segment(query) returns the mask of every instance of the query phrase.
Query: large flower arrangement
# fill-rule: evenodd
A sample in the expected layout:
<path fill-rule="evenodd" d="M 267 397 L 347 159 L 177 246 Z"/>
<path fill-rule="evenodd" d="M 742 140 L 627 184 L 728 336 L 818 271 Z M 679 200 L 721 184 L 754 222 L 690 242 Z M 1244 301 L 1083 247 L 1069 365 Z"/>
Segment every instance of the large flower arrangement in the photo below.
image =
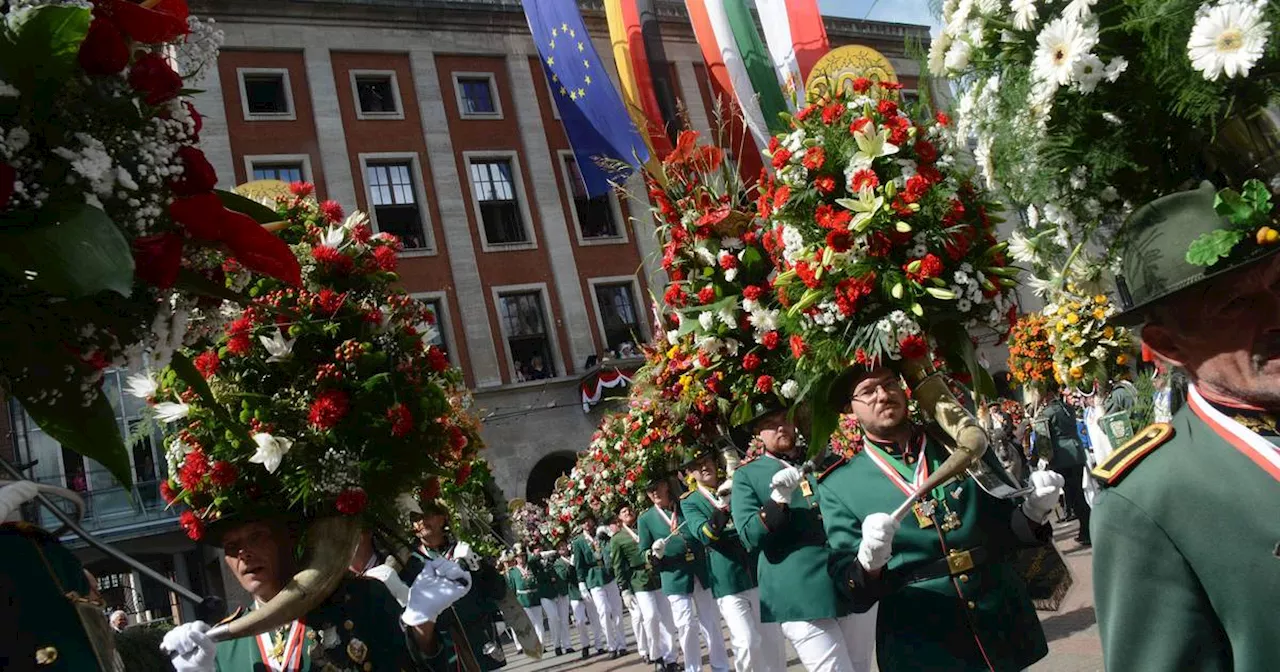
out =
<path fill-rule="evenodd" d="M 1019 386 L 1040 389 L 1052 385 L 1055 380 L 1053 349 L 1050 343 L 1050 333 L 1045 316 L 1040 313 L 1030 313 L 1020 317 L 1013 327 L 1008 342 L 1009 357 L 1008 364 L 1011 374 Z"/>
<path fill-rule="evenodd" d="M 550 539 L 550 529 L 547 519 L 546 508 L 532 503 L 514 499 L 511 503 L 511 520 L 512 530 L 518 543 L 524 547 L 524 551 L 529 552 L 535 549 L 545 549 Z"/>
<path fill-rule="evenodd" d="M 501 551 L 501 539 L 494 528 L 500 524 L 498 513 L 505 510 L 506 504 L 488 463 L 484 458 L 477 456 L 472 462 L 462 464 L 452 478 L 442 480 L 437 477 L 428 478 L 428 486 L 422 495 L 431 495 L 431 483 L 437 483 L 435 497 L 425 498 L 425 501 L 438 501 L 448 510 L 453 537 L 467 543 L 485 557 L 496 557 Z"/>
<path fill-rule="evenodd" d="M 227 209 L 214 192 L 215 172 L 197 147 L 202 119 L 186 98 L 189 82 L 215 62 L 221 35 L 210 24 L 189 16 L 185 0 L 136 3 L 125 0 L 78 2 L 5 2 L 0 23 L 0 282 L 6 288 L 0 298 L 0 381 L 44 429 L 64 446 L 100 461 L 120 482 L 129 483 L 129 461 L 112 408 L 99 389 L 107 367 L 141 367 L 145 359 L 163 364 L 182 341 L 189 301 L 172 290 L 198 288 L 218 267 L 227 250 L 244 265 L 296 283 L 299 269 L 287 247 L 246 215 Z"/>
<path fill-rule="evenodd" d="M 1049 344 L 1052 348 L 1054 378 L 1061 385 L 1089 393 L 1099 386 L 1105 388 L 1108 382 L 1127 376 L 1133 349 L 1132 339 L 1127 329 L 1106 324 L 1107 319 L 1115 314 L 1116 309 L 1107 295 L 1081 296 L 1070 293 L 1071 287 L 1061 296 L 1061 301 L 1047 305 L 1043 311 Z"/>
<path fill-rule="evenodd" d="M 423 339 L 433 327 L 429 309 L 393 286 L 399 241 L 389 234 L 376 234 L 360 212 L 345 218 L 336 203 L 315 204 L 309 185 L 296 183 L 276 204 L 277 215 L 288 224 L 281 233 L 302 261 L 304 283 L 299 288 L 270 279 L 256 280 L 247 291 L 258 300 L 244 309 L 207 348 L 192 351 L 195 358 L 177 357 L 149 395 L 157 416 L 174 428 L 166 450 L 171 476 L 161 487 L 166 500 L 188 506 L 180 521 L 191 537 L 199 539 L 206 523 L 247 509 L 293 510 L 305 515 L 366 514 L 373 520 L 395 520 L 398 496 L 423 486 L 430 475 L 453 475 L 467 470 L 479 445 L 446 395 L 463 384 L 443 352 Z"/>
<path fill-rule="evenodd" d="M 1046 263 L 1041 285 L 1057 280 L 1073 252 L 1079 264 L 1065 273 L 1076 282 L 1096 275 L 1107 266 L 1085 256 L 1090 248 L 1114 253 L 1117 228 L 1132 209 L 1154 198 L 1193 186 L 1195 178 L 1213 177 L 1219 186 L 1240 186 L 1248 176 L 1273 179 L 1276 113 L 1264 111 L 1280 94 L 1280 45 L 1273 37 L 1273 27 L 1280 24 L 1280 5 L 1262 0 L 1014 0 L 1010 3 L 948 0 L 942 6 L 943 31 L 931 46 L 929 66 L 934 74 L 954 77 L 962 89 L 957 111 L 962 134 L 976 138 L 978 164 L 988 183 L 1027 208 L 1021 240 L 1030 242 L 1024 262 Z"/>
<path fill-rule="evenodd" d="M 762 240 L 778 272 L 773 284 L 784 311 L 777 317 L 788 333 L 800 371 L 810 379 L 838 371 L 853 362 L 887 362 L 928 356 L 931 338 L 956 369 L 980 374 L 969 338 L 985 330 L 1001 335 L 1008 332 L 1016 311 L 1009 297 L 1015 274 L 995 236 L 994 204 L 958 170 L 952 153 L 948 120 L 943 114 L 923 125 L 912 122 L 895 103 L 897 84 L 858 79 L 851 89 L 803 108 L 790 121 L 791 131 L 773 138 L 768 149 L 776 174 L 761 187 L 757 208 L 771 228 Z"/>

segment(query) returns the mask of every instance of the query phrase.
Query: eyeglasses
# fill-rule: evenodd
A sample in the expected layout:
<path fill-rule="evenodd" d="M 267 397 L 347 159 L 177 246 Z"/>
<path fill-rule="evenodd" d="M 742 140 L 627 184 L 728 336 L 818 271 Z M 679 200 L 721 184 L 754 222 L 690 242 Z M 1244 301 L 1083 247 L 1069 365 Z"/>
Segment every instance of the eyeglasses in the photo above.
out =
<path fill-rule="evenodd" d="M 869 404 L 877 398 L 879 392 L 883 391 L 887 394 L 891 394 L 902 390 L 900 382 L 895 377 L 887 380 L 867 384 L 864 390 L 855 390 L 852 396 L 853 400 L 858 401 L 865 404 Z"/>

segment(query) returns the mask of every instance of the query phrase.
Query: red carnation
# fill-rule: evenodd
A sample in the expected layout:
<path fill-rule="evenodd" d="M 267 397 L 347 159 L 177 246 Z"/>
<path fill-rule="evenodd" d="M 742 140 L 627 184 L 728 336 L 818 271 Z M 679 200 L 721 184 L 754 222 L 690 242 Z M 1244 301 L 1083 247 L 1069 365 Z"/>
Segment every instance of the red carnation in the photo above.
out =
<path fill-rule="evenodd" d="M 856 134 L 872 123 L 871 119 L 867 117 L 858 117 L 851 122 L 849 129 L 851 135 Z"/>
<path fill-rule="evenodd" d="M 413 417 L 409 409 L 402 403 L 397 403 L 387 410 L 386 417 L 391 423 L 391 431 L 392 435 L 398 438 L 403 438 L 411 433 L 414 428 L 414 424 Z"/>
<path fill-rule="evenodd" d="M 349 403 L 347 393 L 337 389 L 330 389 L 319 392 L 310 406 L 308 418 L 310 424 L 317 429 L 324 431 L 332 428 L 345 417 L 349 409 Z"/>
<path fill-rule="evenodd" d="M 211 467 L 209 474 L 210 481 L 215 487 L 220 489 L 231 486 L 235 481 L 238 475 L 238 470 L 234 464 L 224 461 L 215 461 Z"/>
<path fill-rule="evenodd" d="M 465 484 L 469 478 L 472 472 L 472 465 L 468 463 L 463 465 L 459 468 L 455 477 L 455 484 L 461 486 Z"/>
<path fill-rule="evenodd" d="M 389 246 L 380 246 L 375 249 L 373 255 L 378 268 L 387 272 L 394 272 L 398 265 L 398 256 L 393 248 Z"/>
<path fill-rule="evenodd" d="M 802 338 L 798 335 L 792 335 L 789 339 L 789 345 L 794 358 L 800 358 L 807 352 L 808 348 Z"/>
<path fill-rule="evenodd" d="M 762 288 L 756 285 L 749 285 L 743 288 L 743 294 L 744 298 L 755 301 L 760 299 L 764 292 Z"/>
<path fill-rule="evenodd" d="M 823 107 L 822 114 L 822 119 L 825 125 L 831 125 L 839 121 L 847 108 L 842 103 L 832 103 Z"/>
<path fill-rule="evenodd" d="M 771 164 L 776 169 L 780 169 L 788 163 L 792 155 L 790 151 L 784 148 L 779 148 L 772 156 Z"/>
<path fill-rule="evenodd" d="M 898 111 L 897 103 L 888 99 L 880 99 L 877 104 L 877 110 L 882 116 L 891 117 L 897 115 Z"/>
<path fill-rule="evenodd" d="M 712 303 L 715 299 L 715 289 L 713 285 L 708 285 L 699 290 L 698 295 L 699 301 L 704 304 Z"/>
<path fill-rule="evenodd" d="M 820 285 L 820 280 L 817 278 L 816 271 L 810 267 L 808 263 L 804 261 L 800 261 L 795 264 L 794 269 L 797 275 L 807 287 L 811 289 L 816 288 Z"/>
<path fill-rule="evenodd" d="M 925 356 L 927 353 L 927 344 L 923 336 L 919 334 L 912 334 L 903 338 L 899 344 L 899 349 L 903 358 L 908 359 L 913 359 Z"/>
<path fill-rule="evenodd" d="M 784 206 L 787 202 L 791 194 L 790 186 L 782 185 L 775 190 L 773 194 L 773 209 L 778 209 Z"/>
<path fill-rule="evenodd" d="M 170 187 L 178 196 L 189 196 L 211 191 L 217 183 L 216 171 L 201 151 L 193 146 L 182 146 L 177 153 L 178 157 L 182 164 L 183 168 L 181 175 L 170 182 Z"/>
<path fill-rule="evenodd" d="M 869 188 L 873 189 L 879 186 L 880 182 L 877 174 L 872 170 L 868 168 L 864 168 L 854 172 L 850 178 L 849 187 L 850 191 L 854 193 L 858 193 L 864 188 Z"/>
<path fill-rule="evenodd" d="M 78 59 L 82 68 L 91 75 L 105 76 L 119 73 L 128 63 L 130 53 L 124 37 L 119 28 L 110 21 L 96 16 L 92 21 L 78 54 Z"/>
<path fill-rule="evenodd" d="M 182 79 L 169 65 L 165 58 L 157 52 L 147 52 L 137 58 L 128 76 L 129 83 L 135 90 L 144 95 L 147 104 L 157 106 L 176 97 L 182 89 Z"/>
<path fill-rule="evenodd" d="M 772 351 L 778 347 L 780 340 L 780 334 L 776 331 L 769 331 L 761 336 L 761 343 L 766 349 Z"/>
<path fill-rule="evenodd" d="M 909 278 L 917 282 L 922 282 L 931 278 L 937 277 L 942 273 L 943 269 L 941 260 L 933 253 L 929 253 L 923 258 L 916 260 L 920 262 L 919 267 L 914 273 L 907 269 L 910 264 L 904 265 L 904 270 L 907 270 L 907 274 Z"/>
<path fill-rule="evenodd" d="M 773 377 L 768 375 L 760 375 L 756 381 L 755 386 L 758 391 L 765 394 L 772 392 L 774 383 Z"/>
<path fill-rule="evenodd" d="M 345 215 L 343 208 L 337 201 L 329 199 L 321 203 L 319 207 L 321 213 L 328 222 L 333 223 L 341 221 Z"/>
<path fill-rule="evenodd" d="M 427 350 L 427 358 L 429 367 L 436 372 L 443 372 L 449 368 L 450 363 L 446 353 L 440 347 L 432 345 Z"/>
<path fill-rule="evenodd" d="M 814 183 L 815 189 L 820 193 L 824 195 L 830 195 L 834 190 L 836 185 L 835 178 L 829 175 L 823 175 L 815 178 Z"/>
<path fill-rule="evenodd" d="M 865 77 L 858 77 L 853 80 L 852 85 L 853 90 L 857 93 L 866 93 L 872 87 L 872 81 Z"/>
<path fill-rule="evenodd" d="M 939 111 L 935 115 L 935 119 L 937 123 L 943 126 L 948 126 L 951 120 L 945 112 Z"/>
<path fill-rule="evenodd" d="M 802 164 L 806 169 L 814 171 L 821 169 L 825 162 L 825 150 L 820 146 L 815 146 L 806 150 Z"/>
<path fill-rule="evenodd" d="M 200 540 L 204 534 L 204 522 L 192 511 L 188 510 L 183 512 L 180 516 L 179 522 L 189 538 L 195 541 Z"/>
<path fill-rule="evenodd" d="M 718 260 L 721 267 L 726 270 L 733 269 L 738 267 L 738 261 L 737 257 L 730 253 L 721 253 Z"/>
<path fill-rule="evenodd" d="M 749 353 L 743 357 L 742 364 L 743 368 L 748 371 L 753 371 L 761 366 L 761 358 L 754 353 Z"/>
<path fill-rule="evenodd" d="M 209 350 L 196 357 L 193 362 L 195 367 L 200 374 L 206 379 L 210 378 L 217 373 L 220 367 L 220 359 L 215 351 Z"/>
<path fill-rule="evenodd" d="M 335 503 L 335 508 L 341 513 L 345 515 L 357 515 L 363 511 L 367 505 L 368 499 L 367 495 L 363 489 L 359 488 L 350 488 L 341 492 L 338 496 Z"/>

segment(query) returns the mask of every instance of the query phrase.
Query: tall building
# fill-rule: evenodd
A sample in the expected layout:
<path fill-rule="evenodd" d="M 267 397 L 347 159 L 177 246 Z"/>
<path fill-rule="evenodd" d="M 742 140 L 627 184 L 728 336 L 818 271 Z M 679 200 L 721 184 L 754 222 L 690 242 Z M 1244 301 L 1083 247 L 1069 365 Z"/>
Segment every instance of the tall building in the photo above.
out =
<path fill-rule="evenodd" d="M 214 19 L 226 36 L 215 72 L 200 73 L 194 104 L 203 116 L 202 147 L 227 188 L 256 178 L 315 182 L 318 196 L 368 213 L 376 230 L 396 233 L 406 244 L 398 267 L 405 289 L 430 304 L 438 319 L 436 342 L 463 371 L 483 417 L 488 460 L 506 496 L 540 500 L 586 445 L 602 411 L 595 401 L 624 391 L 601 383 L 640 364 L 630 353 L 652 336 L 650 293 L 661 293 L 660 258 L 642 182 L 633 176 L 624 196 L 587 198 L 519 3 L 514 0 L 190 0 L 193 15 Z M 136 491 L 131 503 L 109 477 L 48 441 L 15 406 L 12 414 L 19 462 L 40 461 L 34 472 L 40 479 L 69 484 L 83 480 L 97 530 L 200 590 L 237 592 L 215 553 L 182 538 L 173 513 L 156 504 L 155 483 L 166 475 L 159 437 L 135 447 Z M 656 1 L 672 86 L 690 127 L 708 136 L 715 121 L 712 88 L 682 2 Z M 863 44 L 888 56 L 909 96 L 914 94 L 920 67 L 905 52 L 909 40 L 927 48 L 928 27 L 828 18 L 831 45 Z M 602 2 L 579 2 L 596 47 L 614 78 Z M 117 408 L 126 431 L 137 418 L 126 394 Z M 96 557 L 84 550 L 92 570 Z"/>

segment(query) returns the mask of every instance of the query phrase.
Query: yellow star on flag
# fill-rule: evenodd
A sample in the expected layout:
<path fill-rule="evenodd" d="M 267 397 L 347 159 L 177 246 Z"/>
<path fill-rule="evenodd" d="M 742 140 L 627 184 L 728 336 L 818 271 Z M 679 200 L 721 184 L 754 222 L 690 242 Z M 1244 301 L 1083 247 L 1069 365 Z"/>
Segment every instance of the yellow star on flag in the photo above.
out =
<path fill-rule="evenodd" d="M 585 59 L 583 61 L 584 68 L 589 68 L 590 66 L 589 60 Z"/>
<path fill-rule="evenodd" d="M 568 27 L 567 23 L 562 23 L 561 28 L 562 31 L 569 31 L 569 27 Z"/>
<path fill-rule="evenodd" d="M 570 93 L 570 99 L 576 101 L 578 97 L 578 93 L 575 91 Z"/>
<path fill-rule="evenodd" d="M 571 38 L 576 37 L 575 31 L 572 29 L 568 29 L 568 32 Z"/>
<path fill-rule="evenodd" d="M 554 57 L 552 56 L 548 56 L 546 60 L 548 66 L 550 66 L 554 65 Z"/>
<path fill-rule="evenodd" d="M 551 79 L 554 82 L 559 82 L 558 75 L 553 73 Z"/>
<path fill-rule="evenodd" d="M 552 49 L 556 48 L 555 47 L 555 41 L 553 38 L 549 43 L 549 47 Z"/>
<path fill-rule="evenodd" d="M 568 91 L 564 86 L 560 86 L 559 92 L 562 96 L 564 95 L 568 95 Z"/>
<path fill-rule="evenodd" d="M 551 32 L 551 35 L 553 38 L 557 36 L 558 32 L 558 29 L 554 28 L 553 28 Z"/>
<path fill-rule="evenodd" d="M 577 43 L 577 48 L 579 52 L 583 52 L 584 50 L 584 45 L 581 41 Z"/>
<path fill-rule="evenodd" d="M 587 85 L 589 86 L 592 82 L 592 78 L 588 75 L 586 75 L 584 80 Z"/>
<path fill-rule="evenodd" d="M 577 88 L 577 93 L 579 97 L 585 97 L 586 94 L 584 89 L 582 88 Z"/>

